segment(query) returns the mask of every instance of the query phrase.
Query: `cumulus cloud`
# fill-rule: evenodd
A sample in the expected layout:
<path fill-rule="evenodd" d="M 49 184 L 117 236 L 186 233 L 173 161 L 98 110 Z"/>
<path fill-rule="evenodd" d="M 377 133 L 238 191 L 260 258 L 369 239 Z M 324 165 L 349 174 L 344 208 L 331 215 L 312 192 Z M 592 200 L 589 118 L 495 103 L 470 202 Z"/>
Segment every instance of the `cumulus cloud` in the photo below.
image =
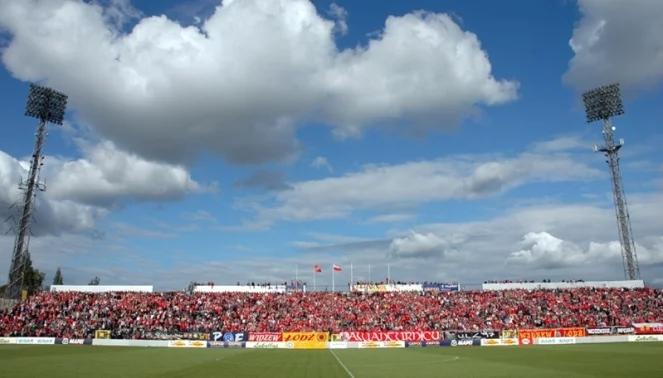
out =
<path fill-rule="evenodd" d="M 601 172 L 564 154 L 546 154 L 524 153 L 513 158 L 503 158 L 480 156 L 462 156 L 436 160 L 412 162 L 394 165 L 367 165 L 358 171 L 335 177 L 291 183 L 292 188 L 278 193 L 270 205 L 254 204 L 259 223 L 269 223 L 280 220 L 300 221 L 316 219 L 329 219 L 343 217 L 359 210 L 375 210 L 411 207 L 430 202 L 457 199 L 474 199 L 496 194 L 530 182 L 553 182 L 591 179 L 600 176 Z"/>
<path fill-rule="evenodd" d="M 318 157 L 314 158 L 310 165 L 311 165 L 311 167 L 319 169 L 324 168 L 329 172 L 333 172 L 333 168 L 329 162 L 326 157 L 320 156 L 316 156 Z"/>
<path fill-rule="evenodd" d="M 573 242 L 563 240 L 547 232 L 531 232 L 524 235 L 522 242 L 523 249 L 511 253 L 508 259 L 508 263 L 528 265 L 538 268 L 549 269 L 561 268 L 573 266 L 611 263 L 618 264 L 621 260 L 621 245 L 619 241 L 599 242 L 590 241 L 586 249 Z M 647 246 L 640 243 L 636 243 L 636 252 L 640 265 L 651 265 L 663 262 L 663 237 L 654 237 L 653 241 Z"/>
<path fill-rule="evenodd" d="M 392 239 L 390 246 L 390 250 L 393 255 L 400 257 L 423 257 L 438 256 L 444 253 L 446 248 L 448 248 L 450 243 L 433 233 L 419 233 L 412 230 L 407 236 Z"/>
<path fill-rule="evenodd" d="M 342 35 L 347 34 L 349 28 L 347 23 L 348 13 L 346 9 L 335 3 L 331 3 L 327 12 L 335 21 L 334 31 Z"/>
<path fill-rule="evenodd" d="M 579 5 L 582 17 L 573 32 L 573 36 L 569 43 L 575 55 L 570 62 L 568 71 L 564 74 L 564 80 L 576 88 L 583 90 L 618 81 L 627 88 L 637 88 L 659 86 L 663 77 L 663 41 L 660 37 L 663 33 L 663 2 L 652 0 L 615 1 L 593 0 L 580 0 Z"/>
<path fill-rule="evenodd" d="M 194 181 L 184 167 L 145 160 L 136 155 L 119 150 L 111 142 L 104 142 L 83 148 L 83 158 L 74 160 L 48 156 L 40 179 L 46 183 L 47 191 L 38 194 L 33 231 L 34 235 L 49 234 L 58 234 L 62 232 L 80 232 L 93 228 L 96 220 L 108 213 L 109 209 L 127 201 L 138 200 L 160 201 L 180 198 L 189 193 L 208 189 Z M 19 213 L 16 205 L 22 201 L 22 193 L 18 188 L 19 182 L 27 176 L 30 162 L 17 159 L 0 151 L 0 216 L 17 218 Z"/>
<path fill-rule="evenodd" d="M 189 161 L 203 150 L 215 152 L 235 163 L 256 163 L 289 157 L 300 149 L 295 133 L 296 127 L 310 120 L 326 123 L 340 136 L 355 136 L 371 125 L 394 123 L 419 127 L 450 128 L 481 105 L 494 105 L 510 101 L 516 97 L 517 82 L 493 78 L 490 62 L 476 35 L 459 27 L 448 15 L 419 12 L 388 18 L 383 31 L 370 39 L 366 45 L 340 51 L 334 41 L 334 22 L 322 17 L 311 3 L 305 0 L 264 0 L 224 1 L 201 25 L 185 27 L 164 16 L 144 17 L 128 32 L 123 32 L 109 17 L 110 8 L 87 2 L 68 0 L 39 1 L 35 0 L 15 1 L 0 0 L 0 27 L 8 31 L 10 39 L 1 59 L 12 75 L 22 80 L 43 82 L 68 94 L 77 116 L 119 147 L 150 158 L 173 162 Z"/>
<path fill-rule="evenodd" d="M 284 173 L 279 171 L 263 170 L 258 170 L 245 179 L 236 182 L 235 186 L 242 188 L 260 189 L 276 191 L 288 189 L 291 187 L 286 180 Z"/>

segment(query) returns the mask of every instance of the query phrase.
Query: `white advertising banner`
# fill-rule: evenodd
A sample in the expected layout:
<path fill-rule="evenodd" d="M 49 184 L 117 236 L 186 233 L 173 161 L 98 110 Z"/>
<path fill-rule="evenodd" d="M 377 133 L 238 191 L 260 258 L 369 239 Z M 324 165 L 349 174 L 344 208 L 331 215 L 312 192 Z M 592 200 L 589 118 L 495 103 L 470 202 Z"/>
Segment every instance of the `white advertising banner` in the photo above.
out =
<path fill-rule="evenodd" d="M 554 345 L 575 344 L 576 342 L 576 338 L 574 337 L 546 337 L 542 338 L 538 338 L 534 339 L 534 344 L 543 345 Z"/>
<path fill-rule="evenodd" d="M 663 341 L 663 335 L 629 335 L 628 337 L 628 341 L 631 342 L 658 342 Z"/>
<path fill-rule="evenodd" d="M 168 343 L 168 347 L 175 348 L 207 348 L 207 341 L 199 340 L 169 340 Z"/>
<path fill-rule="evenodd" d="M 527 282 L 491 283 L 482 284 L 482 290 L 486 291 L 522 289 L 530 290 L 547 289 L 561 289 L 584 288 L 644 288 L 644 281 L 640 280 L 625 280 L 623 281 L 590 281 L 568 282 Z"/>
<path fill-rule="evenodd" d="M 245 344 L 245 348 L 256 349 L 292 349 L 292 343 L 276 341 L 272 342 L 266 341 L 255 342 L 251 341 L 247 341 Z"/>

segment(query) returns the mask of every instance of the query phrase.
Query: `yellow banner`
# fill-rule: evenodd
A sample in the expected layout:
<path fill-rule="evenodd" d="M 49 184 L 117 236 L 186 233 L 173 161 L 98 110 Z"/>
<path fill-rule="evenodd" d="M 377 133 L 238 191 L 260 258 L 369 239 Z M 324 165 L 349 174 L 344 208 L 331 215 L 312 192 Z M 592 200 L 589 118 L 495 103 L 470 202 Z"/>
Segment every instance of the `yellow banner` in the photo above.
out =
<path fill-rule="evenodd" d="M 95 333 L 95 339 L 109 339 L 111 338 L 111 334 L 110 330 L 96 330 Z"/>
<path fill-rule="evenodd" d="M 329 332 L 283 332 L 282 334 L 283 342 L 289 343 L 293 349 L 327 349 L 329 337 Z"/>

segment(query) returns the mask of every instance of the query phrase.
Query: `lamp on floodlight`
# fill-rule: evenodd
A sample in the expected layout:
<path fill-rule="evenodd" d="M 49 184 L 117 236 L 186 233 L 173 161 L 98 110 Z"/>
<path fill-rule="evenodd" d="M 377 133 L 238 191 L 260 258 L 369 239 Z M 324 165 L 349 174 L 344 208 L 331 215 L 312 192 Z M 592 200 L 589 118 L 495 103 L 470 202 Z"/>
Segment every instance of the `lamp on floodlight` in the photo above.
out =
<path fill-rule="evenodd" d="M 611 174 L 613 196 L 620 239 L 625 276 L 631 280 L 640 278 L 639 266 L 632 231 L 629 213 L 619 165 L 619 151 L 624 145 L 623 138 L 616 143 L 614 137 L 615 128 L 610 121 L 611 117 L 624 114 L 619 84 L 610 84 L 585 92 L 582 96 L 586 111 L 587 122 L 602 121 L 602 129 L 605 145 L 601 146 L 593 145 L 594 152 L 603 152 L 607 159 Z"/>
<path fill-rule="evenodd" d="M 25 111 L 26 116 L 37 118 L 39 122 L 30 168 L 27 181 L 21 181 L 19 188 L 24 192 L 21 215 L 19 219 L 9 275 L 9 281 L 6 294 L 11 298 L 19 298 L 23 287 L 24 273 L 24 268 L 29 252 L 30 229 L 31 219 L 34 203 L 34 198 L 38 190 L 45 191 L 45 185 L 39 181 L 39 175 L 40 169 L 43 164 L 42 150 L 46 133 L 47 122 L 62 125 L 67 101 L 67 96 L 50 88 L 31 84 Z"/>

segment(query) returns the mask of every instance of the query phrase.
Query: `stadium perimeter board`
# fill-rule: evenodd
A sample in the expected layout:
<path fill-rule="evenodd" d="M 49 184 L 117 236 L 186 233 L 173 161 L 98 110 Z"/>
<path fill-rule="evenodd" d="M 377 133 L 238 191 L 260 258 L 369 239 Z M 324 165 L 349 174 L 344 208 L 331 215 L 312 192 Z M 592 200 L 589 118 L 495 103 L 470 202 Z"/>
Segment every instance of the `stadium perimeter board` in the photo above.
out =
<path fill-rule="evenodd" d="M 0 346 L 0 377 L 191 377 L 356 377 L 542 377 L 663 377 L 663 343 L 625 343 L 619 344 L 597 344 L 486 348 L 447 348 L 431 346 L 401 349 L 366 350 L 268 350 L 246 349 L 190 349 L 111 347 L 93 347 L 73 345 L 51 346 Z"/>

